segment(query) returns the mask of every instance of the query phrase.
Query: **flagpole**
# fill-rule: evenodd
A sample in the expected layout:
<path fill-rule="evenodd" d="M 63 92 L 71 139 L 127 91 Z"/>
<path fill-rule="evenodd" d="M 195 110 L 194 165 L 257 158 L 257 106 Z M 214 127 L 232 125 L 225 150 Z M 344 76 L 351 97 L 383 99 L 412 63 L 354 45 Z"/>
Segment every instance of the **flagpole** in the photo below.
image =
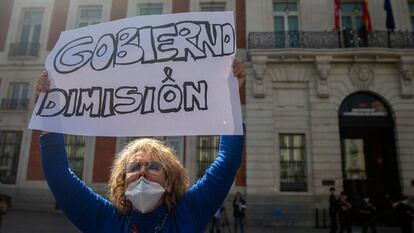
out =
<path fill-rule="evenodd" d="M 388 28 L 387 31 L 387 35 L 388 39 L 387 37 L 388 41 L 388 48 L 391 48 L 391 32 Z"/>

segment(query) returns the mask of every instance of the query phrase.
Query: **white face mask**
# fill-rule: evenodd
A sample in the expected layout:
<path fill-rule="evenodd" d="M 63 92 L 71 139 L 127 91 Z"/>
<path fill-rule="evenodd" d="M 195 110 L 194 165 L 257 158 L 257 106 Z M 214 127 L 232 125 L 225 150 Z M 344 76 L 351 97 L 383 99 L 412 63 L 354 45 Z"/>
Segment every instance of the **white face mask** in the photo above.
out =
<path fill-rule="evenodd" d="M 141 178 L 129 184 L 125 193 L 125 195 L 132 204 L 135 209 L 142 213 L 146 213 L 154 209 L 156 205 L 165 192 L 165 190 L 160 184 L 146 180 L 142 175 Z"/>

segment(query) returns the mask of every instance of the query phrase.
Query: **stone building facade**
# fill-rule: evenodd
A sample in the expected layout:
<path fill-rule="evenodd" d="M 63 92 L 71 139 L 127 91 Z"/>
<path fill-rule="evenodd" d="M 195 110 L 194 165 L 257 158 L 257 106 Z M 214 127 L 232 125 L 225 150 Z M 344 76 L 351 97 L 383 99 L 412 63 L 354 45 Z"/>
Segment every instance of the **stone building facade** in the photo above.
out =
<path fill-rule="evenodd" d="M 414 2 L 402 0 L 391 1 L 397 29 L 388 35 L 386 25 L 386 13 L 383 7 L 384 1 L 376 0 L 368 1 L 373 31 L 361 31 L 362 1 L 341 1 L 341 28 L 335 31 L 334 1 L 299 0 L 295 1 L 246 1 L 246 28 L 248 36 L 247 63 L 249 69 L 246 90 L 246 106 L 245 113 L 247 128 L 247 182 L 246 186 L 251 220 L 262 223 L 287 224 L 314 224 L 316 210 L 318 208 L 321 221 L 323 210 L 327 208 L 328 189 L 334 185 L 338 191 L 345 191 L 357 208 L 363 197 L 370 197 L 379 208 L 384 208 L 387 194 L 396 200 L 401 194 L 414 196 L 414 114 L 413 81 L 414 55 L 412 36 Z"/>

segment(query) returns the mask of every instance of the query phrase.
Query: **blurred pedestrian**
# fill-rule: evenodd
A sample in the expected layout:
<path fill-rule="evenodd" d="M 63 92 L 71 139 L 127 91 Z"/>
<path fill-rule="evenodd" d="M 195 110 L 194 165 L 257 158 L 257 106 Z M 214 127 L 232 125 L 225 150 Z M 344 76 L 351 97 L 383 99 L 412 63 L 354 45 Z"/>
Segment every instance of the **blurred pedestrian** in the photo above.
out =
<path fill-rule="evenodd" d="M 8 207 L 8 205 L 5 200 L 0 199 L 0 228 L 1 230 L 2 220 L 3 215 L 5 215 L 7 213 L 9 205 Z"/>
<path fill-rule="evenodd" d="M 401 232 L 404 233 L 411 233 L 413 232 L 412 227 L 412 222 L 414 218 L 414 212 L 413 207 L 408 203 L 408 199 L 405 195 L 401 200 L 395 204 L 396 211 L 398 220 L 399 220 L 401 228 Z"/>
<path fill-rule="evenodd" d="M 240 232 L 243 233 L 244 231 L 244 225 L 243 227 L 244 221 L 246 208 L 246 204 L 240 192 L 237 192 L 233 201 L 233 209 L 234 223 L 235 233 L 239 232 L 238 231 L 238 228 L 240 228 Z"/>
<path fill-rule="evenodd" d="M 230 225 L 229 220 L 227 214 L 226 208 L 223 205 L 221 208 L 221 216 L 220 223 L 222 228 L 222 232 L 224 233 L 226 232 L 225 230 L 227 227 L 227 233 L 231 233 L 230 229 Z"/>
<path fill-rule="evenodd" d="M 352 233 L 352 229 L 351 216 L 352 206 L 350 202 L 348 200 L 347 196 L 344 191 L 343 192 L 342 191 L 338 200 L 339 212 L 338 211 L 339 223 L 339 233 L 343 233 L 346 230 L 347 233 Z"/>
<path fill-rule="evenodd" d="M 363 203 L 359 212 L 360 212 L 362 219 L 363 223 L 362 232 L 365 233 L 367 232 L 368 227 L 370 227 L 372 233 L 376 233 L 376 225 L 375 221 L 376 221 L 375 217 L 377 209 L 371 202 L 370 204 L 370 199 L 367 197 L 363 199 Z"/>
<path fill-rule="evenodd" d="M 219 208 L 215 213 L 212 219 L 210 229 L 210 233 L 215 233 L 213 232 L 220 233 L 221 233 L 221 215 L 221 208 Z"/>
<path fill-rule="evenodd" d="M 335 193 L 336 191 L 335 187 L 332 187 L 328 190 L 330 191 L 329 202 L 329 209 L 330 227 L 330 233 L 336 233 L 338 229 L 338 222 L 337 224 L 338 218 L 337 216 L 338 212 L 338 201 Z"/>

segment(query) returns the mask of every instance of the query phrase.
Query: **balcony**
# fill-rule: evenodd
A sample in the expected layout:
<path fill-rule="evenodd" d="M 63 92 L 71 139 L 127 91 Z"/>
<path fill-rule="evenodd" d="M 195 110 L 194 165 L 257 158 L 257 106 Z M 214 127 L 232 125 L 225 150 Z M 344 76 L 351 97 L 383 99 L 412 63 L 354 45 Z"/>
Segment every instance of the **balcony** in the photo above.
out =
<path fill-rule="evenodd" d="M 12 57 L 37 57 L 39 53 L 40 43 L 39 43 L 19 42 L 17 43 L 11 43 L 10 45 L 9 56 Z"/>
<path fill-rule="evenodd" d="M 2 99 L 1 102 L 0 109 L 3 110 L 27 110 L 29 105 L 29 99 Z"/>
<path fill-rule="evenodd" d="M 414 48 L 414 34 L 411 32 L 395 32 L 388 34 L 388 31 L 377 31 L 367 32 L 351 30 L 344 30 L 340 32 L 302 32 L 295 31 L 287 32 L 250 32 L 248 38 L 248 49 L 285 49 L 292 48 L 315 49 L 327 49 L 350 48 L 364 48 L 368 47 L 375 48 Z"/>

